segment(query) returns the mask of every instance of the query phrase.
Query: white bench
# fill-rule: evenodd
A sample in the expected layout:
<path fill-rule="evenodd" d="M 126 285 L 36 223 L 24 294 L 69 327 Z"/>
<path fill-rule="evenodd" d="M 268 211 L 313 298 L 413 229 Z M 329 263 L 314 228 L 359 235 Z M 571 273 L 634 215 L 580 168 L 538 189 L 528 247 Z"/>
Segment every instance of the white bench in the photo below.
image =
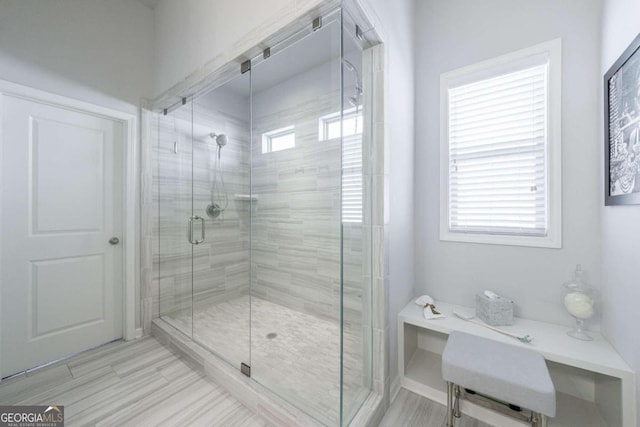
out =
<path fill-rule="evenodd" d="M 549 420 L 549 426 L 574 427 L 611 426 L 636 427 L 636 374 L 606 340 L 598 332 L 589 332 L 595 340 L 588 342 L 573 339 L 565 334 L 571 327 L 519 318 L 514 318 L 514 325 L 500 328 L 513 332 L 532 335 L 535 339 L 531 344 L 525 344 L 454 316 L 453 311 L 473 315 L 474 308 L 438 302 L 437 307 L 447 318 L 436 320 L 425 320 L 422 309 L 411 301 L 398 315 L 398 360 L 399 380 L 392 383 L 392 393 L 396 393 L 400 386 L 436 402 L 447 405 L 447 386 L 442 377 L 442 356 L 449 334 L 454 331 L 460 331 L 518 347 L 533 350 L 544 357 L 556 390 L 557 409 L 555 418 Z M 504 427 L 522 427 L 523 423 L 463 399 L 460 409 L 463 413 L 489 424 Z"/>
<path fill-rule="evenodd" d="M 546 416 L 555 417 L 556 401 L 555 390 L 543 357 L 534 351 L 462 332 L 454 331 L 449 336 L 442 358 L 442 375 L 447 384 L 447 427 L 453 427 L 453 417 L 460 417 L 458 401 L 461 395 L 460 387 L 472 390 L 470 397 L 480 394 L 478 398 L 492 408 L 526 421 L 537 427 L 546 427 Z M 525 415 L 520 408 L 527 408 L 532 413 Z"/>

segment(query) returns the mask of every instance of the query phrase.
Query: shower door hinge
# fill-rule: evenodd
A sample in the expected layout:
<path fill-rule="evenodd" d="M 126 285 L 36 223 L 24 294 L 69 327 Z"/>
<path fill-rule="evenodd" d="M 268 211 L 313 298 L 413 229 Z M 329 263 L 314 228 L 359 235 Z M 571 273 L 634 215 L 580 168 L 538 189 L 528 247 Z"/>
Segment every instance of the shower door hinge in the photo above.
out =
<path fill-rule="evenodd" d="M 241 363 L 241 373 L 247 376 L 247 377 L 251 377 L 251 367 L 248 365 L 244 363 Z"/>
<path fill-rule="evenodd" d="M 322 17 L 320 16 L 318 17 L 316 17 L 312 22 L 312 30 L 315 31 L 321 28 L 322 26 Z"/>
<path fill-rule="evenodd" d="M 363 41 L 364 41 L 364 38 L 362 30 L 359 26 L 359 25 L 356 24 L 355 29 L 355 35 L 358 40 Z"/>
<path fill-rule="evenodd" d="M 263 50 L 263 59 L 267 59 L 271 56 L 270 49 L 269 47 L 268 47 Z"/>
<path fill-rule="evenodd" d="M 251 60 L 245 60 L 241 65 L 241 74 L 243 74 L 251 70 Z"/>

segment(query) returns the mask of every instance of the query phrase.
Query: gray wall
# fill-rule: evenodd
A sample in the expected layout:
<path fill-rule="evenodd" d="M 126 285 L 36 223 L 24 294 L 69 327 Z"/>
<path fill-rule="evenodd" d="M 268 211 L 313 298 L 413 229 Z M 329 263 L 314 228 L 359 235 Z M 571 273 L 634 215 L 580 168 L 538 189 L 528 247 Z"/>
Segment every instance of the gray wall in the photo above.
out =
<path fill-rule="evenodd" d="M 38 0 L 2 0 L 0 7 L 0 78 L 57 94 L 129 112 L 136 113 L 141 98 L 150 96 L 152 91 L 154 42 L 153 37 L 154 15 L 152 10 L 136 1 L 120 0 L 107 1 L 93 0 L 82 1 L 71 0 L 42 1 Z"/>
<path fill-rule="evenodd" d="M 61 0 L 51 1 L 29 0 L 1 0 L 0 7 L 0 79 L 132 114 L 137 114 L 141 98 L 150 96 L 152 91 L 153 61 L 154 43 L 153 39 L 154 15 L 152 10 L 138 2 L 125 0 L 104 1 L 98 0 Z M 140 287 L 136 275 L 136 327 L 140 327 Z"/>
<path fill-rule="evenodd" d="M 518 316 L 569 325 L 572 321 L 560 303 L 561 284 L 570 279 L 577 263 L 581 263 L 588 280 L 598 287 L 601 281 L 599 215 L 601 179 L 598 168 L 602 147 L 598 123 L 601 119 L 599 91 L 600 0 L 551 0 L 529 1 L 497 0 L 444 0 L 417 1 L 416 26 L 416 187 L 416 272 L 419 293 L 428 293 L 438 300 L 473 306 L 474 294 L 484 289 L 491 289 L 515 300 Z M 562 108 L 563 242 L 562 249 L 551 249 L 447 242 L 439 241 L 439 147 L 440 143 L 439 82 L 442 73 L 556 38 L 562 38 Z"/>
<path fill-rule="evenodd" d="M 601 217 L 602 259 L 603 270 L 602 275 L 603 314 L 602 319 L 603 333 L 625 360 L 636 372 L 640 372 L 640 343 L 637 339 L 637 327 L 640 323 L 640 311 L 637 306 L 640 296 L 640 277 L 636 268 L 640 262 L 640 206 L 618 206 L 606 207 L 600 207 Z M 605 0 L 603 11 L 601 74 L 605 73 L 640 31 L 638 20 L 640 13 L 640 3 L 636 0 Z M 638 401 L 636 412 L 640 426 L 640 381 L 636 380 Z M 603 187 L 600 183 L 598 201 L 603 205 Z M 598 165 L 603 170 L 602 153 Z M 603 89 L 601 83 L 599 87 L 601 95 Z M 603 136 L 603 130 L 597 134 Z"/>

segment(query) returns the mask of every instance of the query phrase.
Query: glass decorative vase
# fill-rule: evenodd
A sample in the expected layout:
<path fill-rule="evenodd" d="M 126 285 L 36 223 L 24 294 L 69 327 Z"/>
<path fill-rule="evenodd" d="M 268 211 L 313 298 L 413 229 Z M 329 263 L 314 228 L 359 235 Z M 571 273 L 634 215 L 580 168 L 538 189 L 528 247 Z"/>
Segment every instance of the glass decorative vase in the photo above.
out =
<path fill-rule="evenodd" d="M 584 331 L 584 322 L 595 314 L 595 301 L 593 289 L 584 282 L 583 277 L 583 272 L 580 265 L 577 265 L 573 279 L 563 285 L 562 301 L 564 306 L 567 311 L 576 321 L 576 326 L 566 334 L 574 338 L 586 341 L 590 341 L 594 339 Z"/>

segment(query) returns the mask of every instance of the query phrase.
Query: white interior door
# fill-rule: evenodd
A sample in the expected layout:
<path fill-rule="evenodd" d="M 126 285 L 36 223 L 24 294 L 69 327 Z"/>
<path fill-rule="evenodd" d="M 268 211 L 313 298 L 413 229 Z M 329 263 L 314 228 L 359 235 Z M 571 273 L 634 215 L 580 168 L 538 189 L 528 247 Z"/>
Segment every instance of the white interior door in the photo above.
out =
<path fill-rule="evenodd" d="M 1 266 L 2 300 L 1 321 L 1 373 L 4 377 L 97 345 L 122 337 L 122 307 L 123 303 L 122 242 L 110 244 L 109 240 L 115 237 L 121 240 L 123 227 L 122 201 L 123 123 L 86 112 L 13 96 L 5 95 L 2 99 L 2 181 Z"/>

